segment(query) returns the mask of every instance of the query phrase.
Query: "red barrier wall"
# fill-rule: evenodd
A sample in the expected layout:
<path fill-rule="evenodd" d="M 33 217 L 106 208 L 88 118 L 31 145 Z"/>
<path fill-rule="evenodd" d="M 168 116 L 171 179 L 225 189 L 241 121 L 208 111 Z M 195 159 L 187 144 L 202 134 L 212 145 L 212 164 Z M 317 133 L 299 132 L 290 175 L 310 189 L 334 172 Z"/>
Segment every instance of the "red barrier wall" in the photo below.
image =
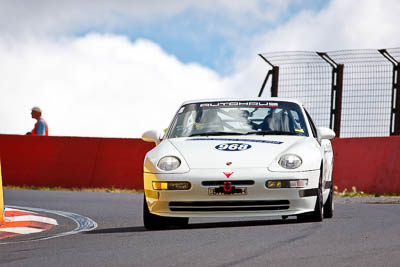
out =
<path fill-rule="evenodd" d="M 332 141 L 334 152 L 334 172 L 333 170 L 334 183 L 341 191 L 346 188 L 351 191 L 352 186 L 356 186 L 357 191 L 361 191 L 375 193 L 400 193 L 400 136 L 394 136 L 390 137 L 360 138 L 336 138 Z"/>
<path fill-rule="evenodd" d="M 83 188 L 108 187 L 136 189 L 143 189 L 142 177 L 144 155 L 155 145 L 138 139 L 64 137 L 21 136 L 17 135 L 0 135 L 0 156 L 2 164 L 3 178 L 3 185 L 58 187 L 56 186 L 68 188 L 74 187 Z M 353 185 L 359 191 L 379 193 L 400 193 L 400 137 L 381 137 L 379 138 L 337 138 L 332 141 L 334 152 L 334 183 L 341 191 L 346 188 L 350 191 Z"/>
<path fill-rule="evenodd" d="M 27 185 L 31 186 L 77 188 L 115 187 L 120 188 L 139 189 L 143 188 L 143 162 L 145 155 L 154 145 L 138 139 L 100 138 L 26 136 L 14 135 L 0 135 L 0 157 L 2 161 L 3 177 L 3 184 L 20 186 Z"/>

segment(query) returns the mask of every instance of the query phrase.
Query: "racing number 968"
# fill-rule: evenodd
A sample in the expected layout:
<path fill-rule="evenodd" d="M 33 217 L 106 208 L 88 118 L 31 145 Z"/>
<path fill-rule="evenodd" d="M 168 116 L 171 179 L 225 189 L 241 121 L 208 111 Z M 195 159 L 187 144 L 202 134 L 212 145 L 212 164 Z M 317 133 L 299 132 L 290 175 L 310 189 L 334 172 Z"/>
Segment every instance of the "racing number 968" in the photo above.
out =
<path fill-rule="evenodd" d="M 224 144 L 220 144 L 215 147 L 216 149 L 224 151 L 241 151 L 246 150 L 252 147 L 250 146 L 252 145 L 241 143 L 226 143 Z"/>

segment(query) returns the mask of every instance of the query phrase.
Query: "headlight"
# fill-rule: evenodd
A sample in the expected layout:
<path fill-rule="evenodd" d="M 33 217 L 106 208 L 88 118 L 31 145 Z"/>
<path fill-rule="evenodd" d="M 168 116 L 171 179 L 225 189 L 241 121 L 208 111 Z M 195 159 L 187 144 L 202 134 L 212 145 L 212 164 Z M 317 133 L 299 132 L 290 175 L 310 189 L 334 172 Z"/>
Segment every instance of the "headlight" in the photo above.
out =
<path fill-rule="evenodd" d="M 295 169 L 301 166 L 302 162 L 302 160 L 299 156 L 292 154 L 286 154 L 281 157 L 279 161 L 280 166 L 287 169 Z"/>
<path fill-rule="evenodd" d="M 171 156 L 167 156 L 160 159 L 157 165 L 159 169 L 166 171 L 170 171 L 176 169 L 180 166 L 181 162 L 177 157 Z"/>

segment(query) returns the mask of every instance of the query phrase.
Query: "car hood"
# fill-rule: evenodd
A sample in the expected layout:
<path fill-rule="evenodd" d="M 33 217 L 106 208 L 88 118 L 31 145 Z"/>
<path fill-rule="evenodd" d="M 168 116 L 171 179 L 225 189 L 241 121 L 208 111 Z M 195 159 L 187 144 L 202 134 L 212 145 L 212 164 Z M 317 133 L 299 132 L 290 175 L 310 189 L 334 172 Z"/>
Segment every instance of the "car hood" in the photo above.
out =
<path fill-rule="evenodd" d="M 226 167 L 228 163 L 232 168 L 248 168 L 267 167 L 281 155 L 297 144 L 304 142 L 308 138 L 299 136 L 253 136 L 239 137 L 235 136 L 229 137 L 200 137 L 182 138 L 168 139 L 184 158 L 191 169 L 196 168 L 221 168 Z"/>

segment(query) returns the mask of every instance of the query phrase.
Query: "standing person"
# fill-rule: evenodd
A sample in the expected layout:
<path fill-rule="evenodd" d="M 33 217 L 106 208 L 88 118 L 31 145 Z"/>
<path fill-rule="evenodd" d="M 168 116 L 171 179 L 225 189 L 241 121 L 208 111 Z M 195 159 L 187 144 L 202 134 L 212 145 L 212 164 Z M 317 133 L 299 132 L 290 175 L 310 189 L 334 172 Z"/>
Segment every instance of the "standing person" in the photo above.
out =
<path fill-rule="evenodd" d="M 37 120 L 37 122 L 34 127 L 34 128 L 31 132 L 27 132 L 27 135 L 31 135 L 29 134 L 36 135 L 41 135 L 48 136 L 48 126 L 44 119 L 41 117 L 42 113 L 41 109 L 37 106 L 32 108 L 31 117 Z"/>

